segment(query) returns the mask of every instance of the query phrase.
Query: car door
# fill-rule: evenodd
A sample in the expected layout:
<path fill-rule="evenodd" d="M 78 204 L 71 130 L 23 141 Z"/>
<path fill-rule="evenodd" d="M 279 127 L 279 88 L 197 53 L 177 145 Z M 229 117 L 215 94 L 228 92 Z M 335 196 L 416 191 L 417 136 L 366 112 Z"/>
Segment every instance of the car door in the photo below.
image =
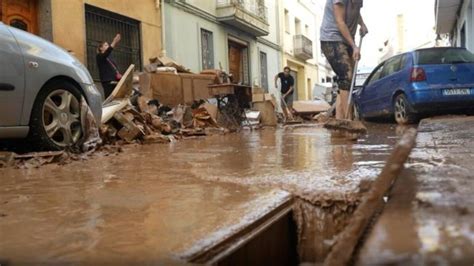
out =
<path fill-rule="evenodd" d="M 0 126 L 19 126 L 22 113 L 22 109 L 24 101 L 25 79 L 24 59 L 19 46 L 16 40 L 9 30 L 4 24 L 0 23 L 0 106 Z"/>
<path fill-rule="evenodd" d="M 358 97 L 358 106 L 360 113 L 364 116 L 370 116 L 377 108 L 377 100 L 376 102 L 379 86 L 380 86 L 379 81 L 381 77 L 384 67 L 384 63 L 382 63 L 374 69 L 374 70 L 367 80 L 362 89 Z"/>
<path fill-rule="evenodd" d="M 402 68 L 402 61 L 403 55 L 399 55 L 392 58 L 387 61 L 384 68 L 380 81 L 381 85 L 378 91 L 377 100 L 380 103 L 378 112 L 383 115 L 387 115 L 391 113 L 390 112 L 392 105 L 392 96 L 396 90 L 400 87 L 400 83 L 402 82 L 402 78 L 399 74 Z"/>

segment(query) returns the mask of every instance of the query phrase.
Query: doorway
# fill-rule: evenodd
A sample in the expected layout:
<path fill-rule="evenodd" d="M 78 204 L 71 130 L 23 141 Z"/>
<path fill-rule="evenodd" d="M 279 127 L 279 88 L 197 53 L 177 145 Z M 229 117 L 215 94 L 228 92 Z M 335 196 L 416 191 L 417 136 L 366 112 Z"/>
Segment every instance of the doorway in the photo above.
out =
<path fill-rule="evenodd" d="M 249 66 L 248 47 L 242 43 L 230 40 L 228 42 L 229 71 L 229 74 L 231 74 L 233 78 L 232 79 L 234 83 L 246 85 L 250 85 L 249 70 Z"/>
<path fill-rule="evenodd" d="M 38 34 L 38 4 L 36 0 L 2 0 L 0 6 L 0 20 L 7 25 L 29 32 L 34 34 Z"/>

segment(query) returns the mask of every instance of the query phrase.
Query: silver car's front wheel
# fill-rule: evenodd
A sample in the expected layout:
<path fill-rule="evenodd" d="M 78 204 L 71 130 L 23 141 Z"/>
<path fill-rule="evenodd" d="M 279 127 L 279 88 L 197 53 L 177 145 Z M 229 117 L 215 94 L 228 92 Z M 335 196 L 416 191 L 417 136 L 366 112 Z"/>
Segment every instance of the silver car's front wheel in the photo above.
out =
<path fill-rule="evenodd" d="M 81 135 L 80 110 L 80 102 L 71 92 L 63 89 L 59 89 L 50 93 L 46 98 L 43 107 L 43 127 L 48 137 L 59 147 L 66 147 L 76 143 L 80 139 Z"/>
<path fill-rule="evenodd" d="M 59 80 L 47 84 L 38 94 L 31 114 L 30 127 L 30 137 L 37 145 L 34 149 L 45 150 L 60 150 L 78 143 L 82 137 L 81 116 L 81 94 L 76 86 L 66 81 Z"/>

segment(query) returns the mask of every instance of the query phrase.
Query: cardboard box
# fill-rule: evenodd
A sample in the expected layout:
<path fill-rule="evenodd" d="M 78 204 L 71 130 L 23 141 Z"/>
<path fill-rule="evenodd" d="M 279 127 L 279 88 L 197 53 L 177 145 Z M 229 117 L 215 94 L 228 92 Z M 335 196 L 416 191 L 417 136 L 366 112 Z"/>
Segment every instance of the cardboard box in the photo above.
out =
<path fill-rule="evenodd" d="M 252 97 L 252 102 L 261 102 L 265 101 L 265 94 L 253 94 Z"/>

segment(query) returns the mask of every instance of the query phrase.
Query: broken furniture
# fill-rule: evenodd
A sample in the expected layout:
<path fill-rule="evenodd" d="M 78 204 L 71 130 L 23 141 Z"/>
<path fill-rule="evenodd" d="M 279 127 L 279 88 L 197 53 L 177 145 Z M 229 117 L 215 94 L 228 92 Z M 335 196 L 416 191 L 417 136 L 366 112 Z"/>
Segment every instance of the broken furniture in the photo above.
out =
<path fill-rule="evenodd" d="M 223 123 L 229 128 L 237 129 L 245 118 L 245 114 L 244 110 L 250 108 L 250 104 L 252 100 L 252 96 L 251 87 L 249 86 L 227 83 L 225 84 L 214 84 L 208 86 L 209 94 L 212 96 L 209 98 L 216 98 L 218 103 L 218 108 L 221 114 L 224 121 L 220 121 Z"/>
<path fill-rule="evenodd" d="M 209 94 L 208 85 L 209 85 L 214 83 L 215 79 L 214 75 L 191 74 L 185 74 L 181 73 L 177 74 L 162 72 L 156 73 L 145 73 L 140 75 L 140 80 L 141 90 L 145 91 L 147 95 L 151 95 L 153 99 L 158 99 L 163 104 L 169 106 L 176 106 L 180 104 L 186 104 L 190 105 L 195 101 L 203 99 L 208 99 L 213 97 Z"/>

